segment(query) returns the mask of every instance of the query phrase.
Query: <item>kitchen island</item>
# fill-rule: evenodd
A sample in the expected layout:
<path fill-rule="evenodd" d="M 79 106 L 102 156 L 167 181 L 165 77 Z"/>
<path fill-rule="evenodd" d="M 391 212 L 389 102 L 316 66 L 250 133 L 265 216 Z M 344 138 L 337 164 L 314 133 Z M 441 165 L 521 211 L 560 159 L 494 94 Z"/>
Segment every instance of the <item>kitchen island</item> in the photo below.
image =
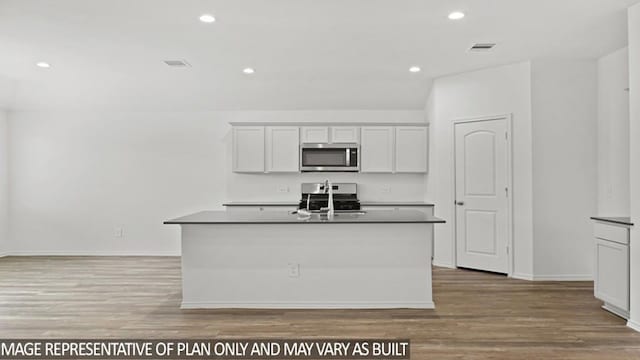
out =
<path fill-rule="evenodd" d="M 315 214 L 309 218 L 301 219 L 287 211 L 247 212 L 205 211 L 164 222 L 181 225 L 183 308 L 433 308 L 431 270 L 432 226 L 445 221 L 419 211 L 409 210 L 374 210 L 366 212 L 341 213 L 329 218 Z"/>

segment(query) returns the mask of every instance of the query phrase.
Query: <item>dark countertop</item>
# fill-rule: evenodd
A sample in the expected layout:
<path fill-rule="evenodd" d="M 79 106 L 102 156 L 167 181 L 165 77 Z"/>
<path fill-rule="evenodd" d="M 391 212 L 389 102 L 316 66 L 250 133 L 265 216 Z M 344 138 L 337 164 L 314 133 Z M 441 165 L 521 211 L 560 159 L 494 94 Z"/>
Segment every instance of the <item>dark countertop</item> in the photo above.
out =
<path fill-rule="evenodd" d="M 406 207 L 415 206 L 419 206 L 417 207 L 424 206 L 431 207 L 435 206 L 434 204 L 425 202 L 399 201 L 395 202 L 373 201 L 361 201 L 361 206 L 408 206 Z"/>
<path fill-rule="evenodd" d="M 594 216 L 596 217 L 591 217 L 592 220 L 614 223 L 623 225 L 634 226 L 633 222 L 632 224 L 630 218 L 631 217 L 604 217 Z"/>
<path fill-rule="evenodd" d="M 237 202 L 233 202 L 223 203 L 223 206 L 227 207 L 228 206 L 262 206 L 266 207 L 273 206 L 287 206 L 296 207 L 299 205 L 298 201 L 276 201 L 266 202 L 254 201 L 252 202 L 248 201 L 246 202 L 242 201 Z"/>
<path fill-rule="evenodd" d="M 327 219 L 315 214 L 310 218 L 299 220 L 297 215 L 292 214 L 288 211 L 266 211 L 262 212 L 252 211 L 236 211 L 232 212 L 224 211 L 204 211 L 164 222 L 164 224 L 305 224 L 312 223 L 335 224 L 396 223 L 445 223 L 444 220 L 428 215 L 423 212 L 415 210 L 372 210 L 363 214 L 345 213 L 336 214 L 333 219 Z"/>
<path fill-rule="evenodd" d="M 264 207 L 275 206 L 286 206 L 297 207 L 300 203 L 297 201 L 286 201 L 280 202 L 276 201 L 268 202 L 263 202 L 256 201 L 252 202 L 232 202 L 224 203 L 223 206 L 260 206 Z M 361 206 L 408 206 L 406 207 L 415 206 L 426 206 L 431 207 L 435 204 L 424 202 L 400 201 L 393 202 L 374 201 L 361 201 Z"/>

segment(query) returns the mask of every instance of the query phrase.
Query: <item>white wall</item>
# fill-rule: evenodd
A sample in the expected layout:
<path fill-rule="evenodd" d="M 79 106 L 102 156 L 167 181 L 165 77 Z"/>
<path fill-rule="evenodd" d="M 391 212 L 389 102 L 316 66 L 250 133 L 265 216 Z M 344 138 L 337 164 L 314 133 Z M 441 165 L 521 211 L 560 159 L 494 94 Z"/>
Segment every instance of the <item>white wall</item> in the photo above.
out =
<path fill-rule="evenodd" d="M 435 227 L 435 263 L 444 266 L 454 266 L 454 219 L 455 213 L 453 193 L 453 120 L 493 115 L 512 114 L 513 158 L 514 175 L 513 184 L 514 218 L 514 240 L 515 274 L 524 277 L 530 277 L 533 271 L 532 262 L 532 190 L 531 125 L 530 62 L 520 63 L 435 79 L 426 111 L 430 121 L 431 161 L 431 171 L 427 189 L 427 197 L 436 203 L 435 213 L 449 222 Z"/>
<path fill-rule="evenodd" d="M 628 216 L 630 211 L 629 188 L 629 92 L 624 90 L 629 88 L 629 75 L 628 48 L 623 48 L 599 59 L 598 64 L 598 209 L 597 214 L 603 216 Z"/>
<path fill-rule="evenodd" d="M 7 114 L 4 110 L 0 109 L 0 256 L 6 255 L 9 250 L 9 212 L 9 201 L 8 156 L 8 127 Z"/>
<path fill-rule="evenodd" d="M 589 217 L 596 213 L 597 173 L 596 143 L 597 131 L 597 69 L 595 61 L 552 60 L 536 60 L 445 77 L 436 79 L 425 110 L 431 125 L 431 171 L 427 184 L 427 196 L 436 203 L 435 214 L 450 221 L 445 225 L 436 227 L 435 245 L 435 261 L 437 265 L 452 266 L 455 260 L 453 165 L 453 120 L 505 114 L 512 114 L 513 183 L 514 277 L 530 279 L 589 279 L 592 275 L 591 226 Z"/>
<path fill-rule="evenodd" d="M 537 60 L 532 62 L 533 191 L 534 278 L 547 280 L 582 279 L 592 279 L 593 263 L 592 225 L 590 219 L 597 211 L 597 65 L 593 60 Z"/>
<path fill-rule="evenodd" d="M 630 93 L 630 183 L 630 207 L 631 221 L 636 225 L 631 228 L 630 252 L 631 270 L 631 317 L 628 325 L 640 332 L 640 4 L 629 9 L 629 49 Z"/>
<path fill-rule="evenodd" d="M 163 220 L 207 209 L 222 209 L 221 203 L 231 200 L 260 200 L 299 199 L 299 182 L 319 178 L 297 174 L 276 176 L 230 174 L 230 121 L 405 121 L 424 122 L 423 111 L 265 112 L 245 112 L 142 113 L 94 112 L 11 112 L 10 119 L 11 198 L 12 246 L 18 254 L 179 254 L 179 227 L 162 225 Z M 362 184 L 368 201 L 386 197 L 412 199 L 424 197 L 424 175 L 361 175 L 335 177 L 335 181 L 352 180 Z M 380 185 L 394 181 L 390 194 L 380 195 Z M 277 193 L 280 184 L 290 184 L 290 194 Z M 124 237 L 113 236 L 116 227 L 124 228 Z"/>

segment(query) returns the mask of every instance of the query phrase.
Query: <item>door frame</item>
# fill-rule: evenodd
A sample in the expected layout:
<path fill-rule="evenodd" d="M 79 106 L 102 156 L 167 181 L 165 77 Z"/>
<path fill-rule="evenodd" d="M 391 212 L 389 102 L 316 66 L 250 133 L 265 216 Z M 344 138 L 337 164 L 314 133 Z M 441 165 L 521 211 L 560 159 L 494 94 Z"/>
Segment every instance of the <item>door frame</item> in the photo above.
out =
<path fill-rule="evenodd" d="M 457 251 L 457 244 L 458 240 L 457 231 L 457 207 L 455 206 L 456 196 L 456 134 L 455 130 L 457 124 L 464 123 L 498 120 L 505 120 L 507 131 L 507 184 L 509 191 L 507 202 L 507 222 L 508 226 L 507 235 L 507 245 L 509 248 L 507 256 L 508 260 L 507 277 L 513 277 L 514 269 L 514 246 L 513 223 L 513 174 L 512 119 L 512 114 L 508 114 L 467 118 L 454 119 L 452 122 L 453 152 L 453 165 L 452 169 L 453 177 L 452 195 L 451 199 L 454 204 L 453 229 L 454 240 L 452 244 L 453 263 L 454 267 L 458 268 Z"/>

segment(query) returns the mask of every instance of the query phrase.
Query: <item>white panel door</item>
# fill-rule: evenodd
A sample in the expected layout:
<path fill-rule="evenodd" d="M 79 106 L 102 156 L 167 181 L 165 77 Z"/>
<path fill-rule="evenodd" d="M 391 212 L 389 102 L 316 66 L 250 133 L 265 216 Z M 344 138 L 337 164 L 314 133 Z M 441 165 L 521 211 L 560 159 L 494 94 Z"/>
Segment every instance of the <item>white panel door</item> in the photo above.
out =
<path fill-rule="evenodd" d="M 266 127 L 266 148 L 267 172 L 299 172 L 299 127 L 292 127 L 279 126 L 275 127 Z"/>
<path fill-rule="evenodd" d="M 426 173 L 428 160 L 428 127 L 404 126 L 398 126 L 395 130 L 395 171 L 399 173 Z"/>
<path fill-rule="evenodd" d="M 394 143 L 394 127 L 373 126 L 371 127 L 361 127 L 361 172 L 366 173 L 393 173 Z"/>
<path fill-rule="evenodd" d="M 337 127 L 331 127 L 331 143 L 359 143 L 359 127 L 343 126 L 339 126 Z"/>
<path fill-rule="evenodd" d="M 301 143 L 329 143 L 329 128 L 320 126 L 309 126 L 301 128 Z"/>
<path fill-rule="evenodd" d="M 455 125 L 455 152 L 456 228 L 457 266 L 501 273 L 508 273 L 508 162 L 507 124 L 505 119 L 459 123 Z"/>
<path fill-rule="evenodd" d="M 265 136 L 264 127 L 242 126 L 232 128 L 232 139 L 233 143 L 232 150 L 233 172 L 264 172 L 265 168 Z"/>

